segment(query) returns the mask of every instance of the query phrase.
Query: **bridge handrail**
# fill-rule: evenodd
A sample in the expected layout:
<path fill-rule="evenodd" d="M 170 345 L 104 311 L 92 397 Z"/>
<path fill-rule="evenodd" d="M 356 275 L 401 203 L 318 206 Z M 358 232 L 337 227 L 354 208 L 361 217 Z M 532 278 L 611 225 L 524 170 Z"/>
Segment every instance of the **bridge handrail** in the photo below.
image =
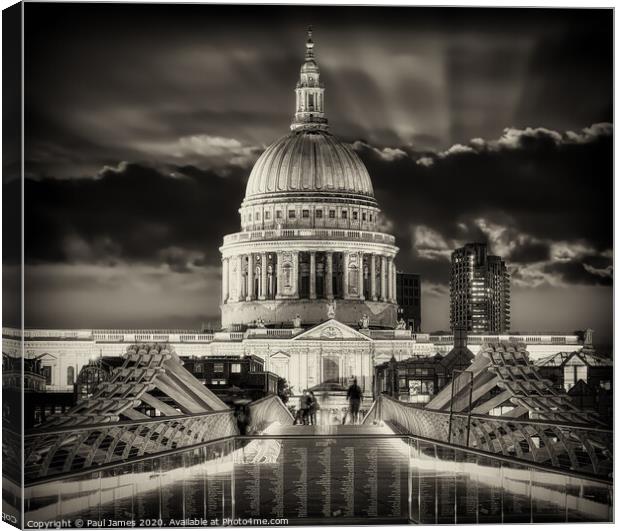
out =
<path fill-rule="evenodd" d="M 33 428 L 27 431 L 24 435 L 24 439 L 31 439 L 42 435 L 47 436 L 69 432 L 90 431 L 96 429 L 100 429 L 116 427 L 124 427 L 157 423 L 179 420 L 200 418 L 218 414 L 229 413 L 233 411 L 229 408 L 217 410 L 202 413 L 186 414 L 181 414 L 174 416 L 155 416 L 148 419 L 132 420 L 124 420 L 112 423 L 100 423 L 85 425 L 70 425 L 54 428 L 56 429 Z"/>
<path fill-rule="evenodd" d="M 118 467 L 122 467 L 147 460 L 161 458 L 210 446 L 211 445 L 234 441 L 237 436 L 225 436 L 188 446 L 167 450 L 152 454 L 145 454 L 123 460 L 122 462 L 114 461 L 80 470 L 73 470 L 43 477 L 30 478 L 24 478 L 24 488 L 40 485 L 57 481 L 63 481 L 70 478 L 83 476 L 85 474 L 90 474 L 112 469 Z"/>
<path fill-rule="evenodd" d="M 240 435 L 228 436 L 211 440 L 185 447 L 168 450 L 153 454 L 147 454 L 127 459 L 122 462 L 116 461 L 92 467 L 87 470 L 75 470 L 33 479 L 26 479 L 24 486 L 29 487 L 68 479 L 117 467 L 124 466 L 147 460 L 164 457 L 194 450 L 212 445 L 239 440 L 259 440 L 332 439 L 409 439 L 437 445 L 446 448 L 508 463 L 577 479 L 582 479 L 602 484 L 608 486 L 613 486 L 613 480 L 584 472 L 562 469 L 543 464 L 472 448 L 466 448 L 455 444 L 410 434 L 323 434 L 319 435 L 299 434 L 282 434 Z"/>
<path fill-rule="evenodd" d="M 119 463 L 138 455 L 154 455 L 160 452 L 177 448 L 184 448 L 218 438 L 238 434 L 232 409 L 226 409 L 191 415 L 182 415 L 116 422 L 62 426 L 29 434 L 24 441 L 24 477 L 30 479 L 45 477 L 72 470 L 83 471 L 101 465 L 114 462 Z"/>
<path fill-rule="evenodd" d="M 597 482 L 612 486 L 614 483 L 612 479 L 580 471 L 574 471 L 555 467 L 523 459 L 517 458 L 469 447 L 465 447 L 455 444 L 437 440 L 426 437 L 408 434 L 378 434 L 322 434 L 318 435 L 302 434 L 266 434 L 256 435 L 236 436 L 235 439 L 244 440 L 266 439 L 270 440 L 293 439 L 318 439 L 322 438 L 331 439 L 404 439 L 418 440 L 426 443 L 433 444 L 458 451 L 470 453 L 486 458 L 490 458 L 517 465 L 536 469 L 547 472 L 552 472 L 560 475 Z"/>
<path fill-rule="evenodd" d="M 495 454 L 526 459 L 532 462 L 549 462 L 555 467 L 596 474 L 600 477 L 612 476 L 613 470 L 613 431 L 577 424 L 540 420 L 515 419 L 508 417 L 454 413 L 417 407 L 397 400 L 386 395 L 380 395 L 364 418 L 363 423 L 381 420 L 392 423 L 397 429 L 402 429 L 405 433 L 428 438 L 432 440 L 454 443 L 463 448 L 475 448 L 489 451 Z"/>
<path fill-rule="evenodd" d="M 230 408 L 202 413 L 153 417 L 146 419 L 101 423 L 60 426 L 49 429 L 43 427 L 28 433 L 24 441 L 24 470 L 26 478 L 46 477 L 69 471 L 76 467 L 76 471 L 84 471 L 100 465 L 122 462 L 136 455 L 156 455 L 163 451 L 186 448 L 218 438 L 238 434 L 238 426 Z M 277 395 L 269 395 L 249 405 L 250 432 L 260 432 L 274 422 L 292 423 L 293 416 Z M 131 438 L 131 444 L 125 444 L 125 433 Z M 104 441 L 111 438 L 109 446 Z M 62 448 L 70 448 L 66 453 Z"/>
<path fill-rule="evenodd" d="M 422 410 L 449 417 L 457 418 L 487 420 L 497 422 L 503 422 L 515 424 L 540 425 L 543 426 L 552 426 L 560 428 L 585 430 L 589 432 L 599 432 L 613 437 L 613 430 L 606 428 L 579 423 L 567 423 L 559 421 L 548 420 L 530 419 L 509 418 L 484 414 L 480 414 L 461 412 L 452 412 L 441 410 L 421 408 L 414 404 L 400 401 L 388 395 L 381 395 L 379 398 L 392 401 L 398 404 L 398 406 L 409 408 L 413 410 Z M 367 414 L 372 410 L 372 406 Z M 375 399 L 373 407 L 376 401 Z"/>

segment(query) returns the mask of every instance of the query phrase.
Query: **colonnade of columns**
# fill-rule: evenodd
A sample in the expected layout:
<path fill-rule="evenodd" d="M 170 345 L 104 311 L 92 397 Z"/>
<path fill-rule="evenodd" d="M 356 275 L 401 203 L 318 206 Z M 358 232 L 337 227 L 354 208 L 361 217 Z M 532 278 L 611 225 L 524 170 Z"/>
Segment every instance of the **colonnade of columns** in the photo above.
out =
<path fill-rule="evenodd" d="M 304 272 L 300 273 L 301 252 L 278 251 L 270 253 L 265 252 L 243 254 L 222 258 L 222 299 L 224 303 L 256 300 L 277 299 L 321 298 L 325 299 L 366 300 L 396 303 L 396 269 L 393 257 L 376 253 L 350 252 L 335 253 L 328 251 L 318 253 L 314 251 L 304 252 Z M 316 254 L 321 254 L 320 264 Z M 302 276 L 304 280 L 303 291 L 301 284 Z"/>

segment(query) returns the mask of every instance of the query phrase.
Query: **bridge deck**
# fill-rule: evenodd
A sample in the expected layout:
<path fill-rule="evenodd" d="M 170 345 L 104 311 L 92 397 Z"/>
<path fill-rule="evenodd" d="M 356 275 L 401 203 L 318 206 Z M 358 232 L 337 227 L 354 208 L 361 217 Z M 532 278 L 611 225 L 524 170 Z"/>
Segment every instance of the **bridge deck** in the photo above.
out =
<path fill-rule="evenodd" d="M 322 437 L 329 436 L 345 436 L 349 435 L 354 436 L 383 435 L 393 435 L 394 431 L 387 426 L 371 425 L 292 425 L 273 424 L 264 433 L 271 436 L 318 436 Z"/>

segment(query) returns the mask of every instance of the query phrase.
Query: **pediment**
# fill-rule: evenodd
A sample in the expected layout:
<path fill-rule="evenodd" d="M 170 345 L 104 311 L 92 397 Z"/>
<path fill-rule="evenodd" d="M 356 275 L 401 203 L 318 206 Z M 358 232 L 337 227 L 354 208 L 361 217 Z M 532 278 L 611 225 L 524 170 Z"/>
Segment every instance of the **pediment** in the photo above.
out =
<path fill-rule="evenodd" d="M 270 358 L 273 359 L 284 359 L 288 360 L 291 356 L 289 356 L 291 355 L 281 351 L 279 351 L 270 355 Z"/>
<path fill-rule="evenodd" d="M 330 319 L 294 337 L 294 341 L 314 340 L 335 341 L 347 340 L 352 341 L 372 341 L 369 337 L 350 327 L 334 319 Z"/>
<path fill-rule="evenodd" d="M 43 360 L 56 360 L 57 358 L 58 357 L 51 354 L 47 352 L 34 357 L 36 358 L 34 359 Z"/>

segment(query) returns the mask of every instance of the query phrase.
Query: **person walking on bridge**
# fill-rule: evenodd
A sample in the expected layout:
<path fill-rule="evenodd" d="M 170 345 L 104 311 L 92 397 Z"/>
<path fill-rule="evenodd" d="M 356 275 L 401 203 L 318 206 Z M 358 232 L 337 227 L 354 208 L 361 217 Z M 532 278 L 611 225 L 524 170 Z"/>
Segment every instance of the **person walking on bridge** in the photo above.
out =
<path fill-rule="evenodd" d="M 308 413 L 310 406 L 310 397 L 308 391 L 304 390 L 299 400 L 299 406 L 295 417 L 294 424 L 301 424 L 306 425 L 308 422 Z"/>
<path fill-rule="evenodd" d="M 347 399 L 349 402 L 349 410 L 348 412 L 351 416 L 351 420 L 352 424 L 358 424 L 359 420 L 359 412 L 361 403 L 363 399 L 363 394 L 361 388 L 357 384 L 357 380 L 358 379 L 354 378 L 352 383 L 348 389 L 347 394 Z M 346 414 L 343 420 L 343 424 L 346 424 L 347 415 Z"/>

